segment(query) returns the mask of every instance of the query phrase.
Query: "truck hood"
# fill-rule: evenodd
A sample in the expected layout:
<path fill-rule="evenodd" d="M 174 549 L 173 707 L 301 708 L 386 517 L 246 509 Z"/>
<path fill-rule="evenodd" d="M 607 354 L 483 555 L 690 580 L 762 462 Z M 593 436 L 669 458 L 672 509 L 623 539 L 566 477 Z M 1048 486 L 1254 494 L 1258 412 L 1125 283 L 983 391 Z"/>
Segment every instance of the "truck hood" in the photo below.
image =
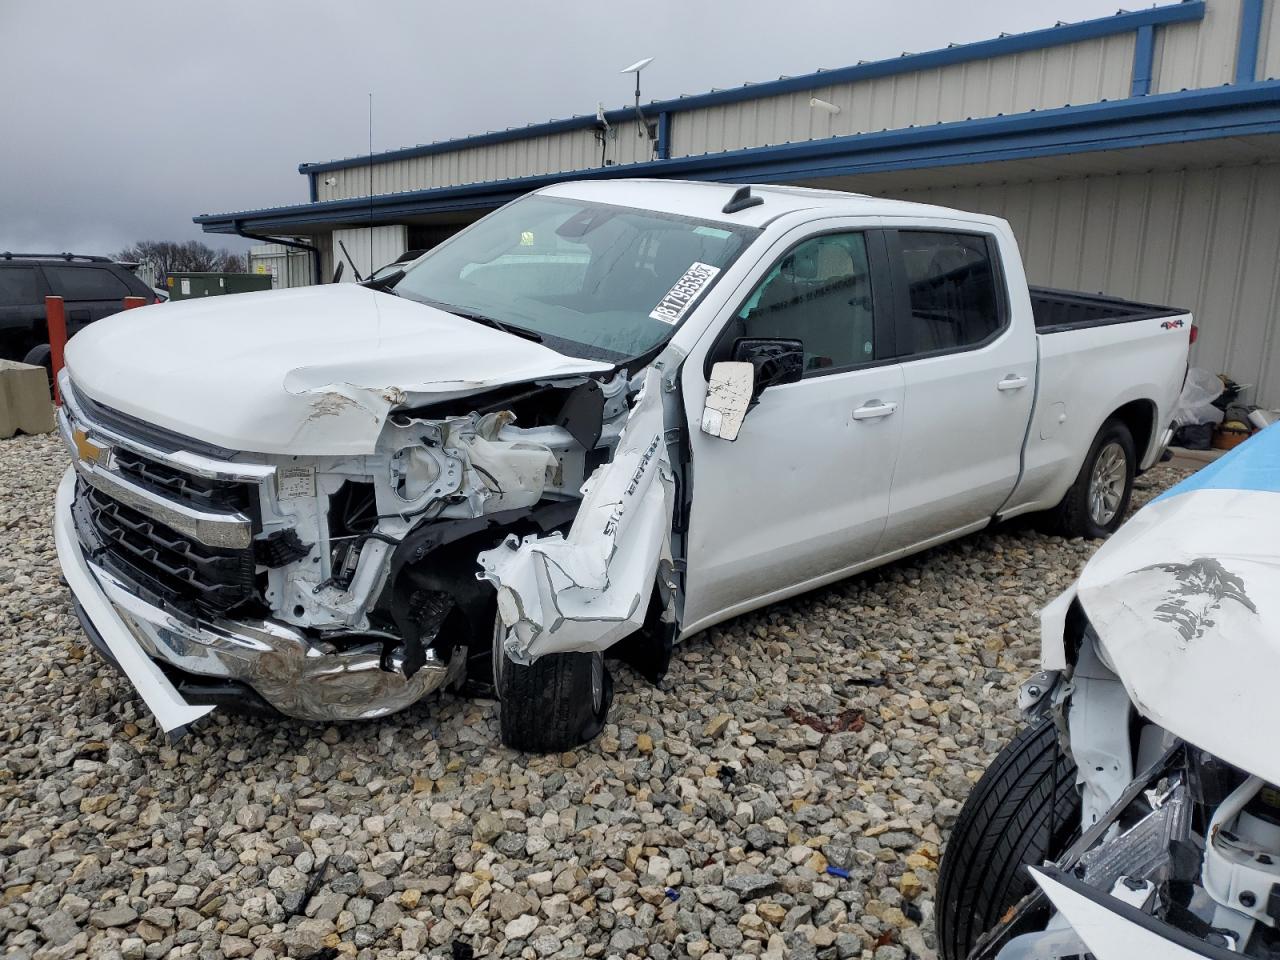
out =
<path fill-rule="evenodd" d="M 283 455 L 355 455 L 371 453 L 390 409 L 462 396 L 500 385 L 612 370 L 609 364 L 568 357 L 544 346 L 406 299 L 348 283 L 270 292 L 242 294 L 135 308 L 87 326 L 67 344 L 66 364 L 77 390 L 99 403 L 169 430 L 229 449 Z"/>
<path fill-rule="evenodd" d="M 1268 734 L 1280 723 L 1280 427 L 1271 427 L 1154 500 L 1123 526 L 1089 561 L 1078 583 L 1078 595 L 1106 658 L 1142 714 L 1185 740 L 1269 782 L 1280 783 L 1280 756 Z"/>

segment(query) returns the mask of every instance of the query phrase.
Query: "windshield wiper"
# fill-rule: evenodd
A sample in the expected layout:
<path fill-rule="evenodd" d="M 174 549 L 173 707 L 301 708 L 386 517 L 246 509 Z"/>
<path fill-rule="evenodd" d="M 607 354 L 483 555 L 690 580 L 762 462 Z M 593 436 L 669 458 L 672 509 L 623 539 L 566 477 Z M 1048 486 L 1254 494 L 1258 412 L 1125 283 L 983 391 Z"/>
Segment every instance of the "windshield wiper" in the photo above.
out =
<path fill-rule="evenodd" d="M 525 328 L 508 324 L 489 316 L 470 309 L 432 300 L 424 300 L 427 304 L 462 318 L 494 328 L 508 334 L 541 343 L 544 339 L 539 333 Z"/>
<path fill-rule="evenodd" d="M 381 277 L 368 279 L 362 282 L 361 285 L 369 289 L 390 293 L 397 295 L 393 288 L 405 275 L 406 270 L 400 269 Z"/>

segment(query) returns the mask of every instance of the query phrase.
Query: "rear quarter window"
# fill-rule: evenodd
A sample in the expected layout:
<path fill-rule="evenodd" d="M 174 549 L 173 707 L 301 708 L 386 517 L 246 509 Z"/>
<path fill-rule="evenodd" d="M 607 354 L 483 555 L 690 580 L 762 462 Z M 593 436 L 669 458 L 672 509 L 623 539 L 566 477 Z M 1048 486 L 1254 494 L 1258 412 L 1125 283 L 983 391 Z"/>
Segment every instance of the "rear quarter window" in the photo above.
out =
<path fill-rule="evenodd" d="M 109 270 L 101 267 L 46 266 L 44 269 L 53 293 L 67 300 L 121 300 L 131 294 L 129 287 Z"/>
<path fill-rule="evenodd" d="M 35 267 L 31 266 L 0 265 L 0 307 L 27 306 L 40 303 L 40 299 Z"/>

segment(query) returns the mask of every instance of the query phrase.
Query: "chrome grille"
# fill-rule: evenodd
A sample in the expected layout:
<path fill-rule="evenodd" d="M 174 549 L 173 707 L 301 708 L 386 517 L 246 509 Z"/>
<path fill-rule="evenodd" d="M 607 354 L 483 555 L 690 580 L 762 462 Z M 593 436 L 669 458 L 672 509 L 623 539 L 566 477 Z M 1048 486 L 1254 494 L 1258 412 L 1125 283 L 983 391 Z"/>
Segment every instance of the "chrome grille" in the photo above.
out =
<path fill-rule="evenodd" d="M 74 511 L 78 535 L 91 560 L 140 589 L 151 603 L 197 616 L 218 616 L 256 611 L 260 606 L 255 576 L 255 563 L 252 549 L 226 549 L 207 546 L 152 519 L 79 480 Z"/>
<path fill-rule="evenodd" d="M 116 472 L 148 489 L 170 498 L 204 510 L 225 511 L 237 511 L 250 515 L 256 505 L 249 485 L 230 481 L 215 480 L 188 473 L 123 447 L 117 447 L 113 452 L 112 466 Z"/>

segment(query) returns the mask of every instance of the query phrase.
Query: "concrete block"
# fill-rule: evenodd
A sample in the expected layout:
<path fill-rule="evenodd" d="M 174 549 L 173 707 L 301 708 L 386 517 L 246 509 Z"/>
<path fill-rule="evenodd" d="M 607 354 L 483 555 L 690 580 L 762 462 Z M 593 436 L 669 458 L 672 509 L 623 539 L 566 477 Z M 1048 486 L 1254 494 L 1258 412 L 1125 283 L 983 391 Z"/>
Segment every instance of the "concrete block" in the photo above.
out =
<path fill-rule="evenodd" d="M 0 438 L 10 438 L 18 432 L 29 434 L 49 433 L 55 429 L 54 409 L 45 368 L 8 360 L 0 360 Z"/>

